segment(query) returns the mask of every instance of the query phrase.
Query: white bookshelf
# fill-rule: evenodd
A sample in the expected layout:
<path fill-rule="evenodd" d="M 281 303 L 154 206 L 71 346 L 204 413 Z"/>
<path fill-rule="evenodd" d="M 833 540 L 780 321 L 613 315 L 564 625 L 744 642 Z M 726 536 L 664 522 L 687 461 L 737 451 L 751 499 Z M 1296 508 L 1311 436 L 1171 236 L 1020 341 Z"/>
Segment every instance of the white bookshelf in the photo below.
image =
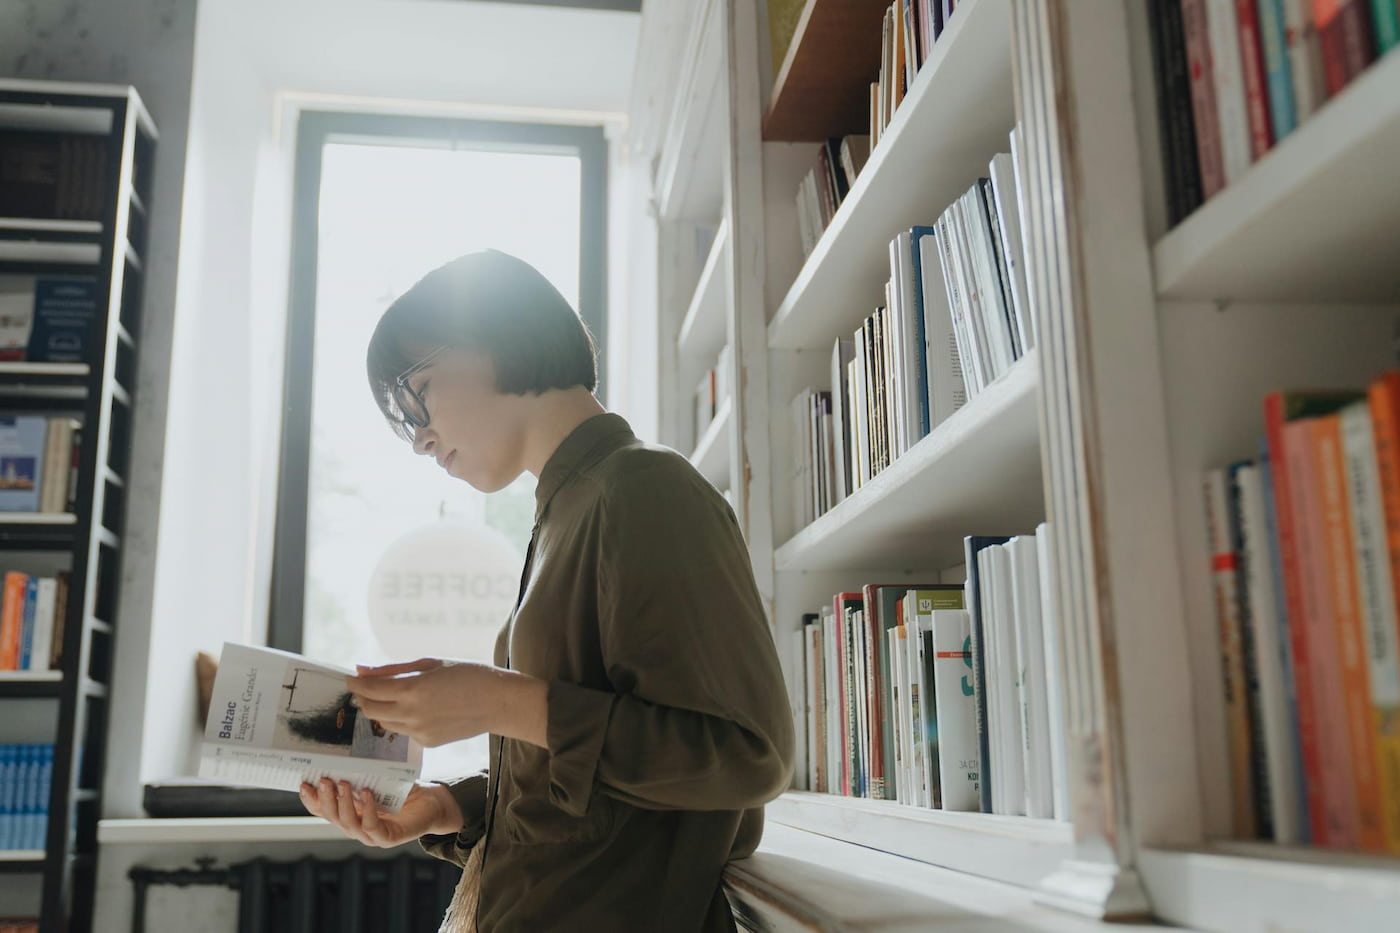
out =
<path fill-rule="evenodd" d="M 686 360 L 714 360 L 726 342 L 727 331 L 724 264 L 728 242 L 728 224 L 721 221 L 680 328 L 677 343 L 679 355 Z"/>
<path fill-rule="evenodd" d="M 730 451 L 729 442 L 733 427 L 734 407 L 731 399 L 726 399 L 720 406 L 715 416 L 700 437 L 690 460 L 699 472 L 717 488 L 723 490 L 729 486 Z"/>
<path fill-rule="evenodd" d="M 62 680 L 62 672 L 49 670 L 41 671 L 22 670 L 24 671 L 0 671 L 0 683 L 54 683 Z"/>
<path fill-rule="evenodd" d="M 97 822 L 98 843 L 105 844 L 260 843 L 324 841 L 346 841 L 347 837 L 334 825 L 317 817 L 300 817 L 178 818 L 144 819 L 104 819 Z"/>
<path fill-rule="evenodd" d="M 1039 360 L 1034 351 L 862 487 L 780 546 L 773 557 L 778 571 L 839 570 L 860 567 L 930 570 L 954 566 L 962 562 L 962 537 L 973 533 L 1031 532 L 1044 516 L 1037 403 Z"/>
<path fill-rule="evenodd" d="M 73 377 L 82 378 L 90 374 L 90 365 L 83 363 L 55 363 L 12 361 L 0 361 L 0 376 L 25 376 Z"/>
<path fill-rule="evenodd" d="M 1396 182 L 1400 157 L 1400 56 L 1390 55 L 1376 63 L 1230 185 L 1159 240 L 1154 249 L 1157 292 L 1164 299 L 1293 302 L 1395 302 L 1400 292 L 1400 267 L 1396 251 L 1400 241 L 1400 185 Z"/>
<path fill-rule="evenodd" d="M 954 16 L 856 181 L 772 317 L 767 333 L 770 348 L 829 348 L 836 337 L 849 337 L 876 305 L 889 274 L 888 243 L 899 230 L 936 220 L 946 206 L 986 173 L 991 156 L 1009 149 L 1008 136 L 1015 119 L 1011 79 L 1010 8 L 1008 0 L 977 0 Z"/>
<path fill-rule="evenodd" d="M 101 221 L 89 220 L 66 220 L 0 216 L 0 230 L 7 230 L 37 233 L 86 234 L 101 235 L 103 227 Z"/>
<path fill-rule="evenodd" d="M 95 242 L 73 242 L 38 239 L 0 239 L 0 262 L 21 264 L 25 263 L 63 265 L 97 265 L 101 259 L 101 246 Z"/>
<path fill-rule="evenodd" d="M 55 526 L 74 525 L 77 521 L 77 516 L 71 513 L 6 512 L 0 511 L 0 524 L 47 526 Z"/>

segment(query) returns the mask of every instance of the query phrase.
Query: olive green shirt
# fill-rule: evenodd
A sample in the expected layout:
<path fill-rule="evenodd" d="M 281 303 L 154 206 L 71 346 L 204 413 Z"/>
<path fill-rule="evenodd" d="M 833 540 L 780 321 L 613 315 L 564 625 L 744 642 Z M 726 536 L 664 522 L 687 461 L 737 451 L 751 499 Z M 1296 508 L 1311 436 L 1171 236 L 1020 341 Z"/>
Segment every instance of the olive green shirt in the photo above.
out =
<path fill-rule="evenodd" d="M 478 920 L 482 933 L 517 931 L 728 931 L 736 929 L 720 881 L 725 862 L 752 854 L 762 833 L 762 806 L 788 788 L 794 761 L 794 727 L 779 662 L 737 520 L 722 496 L 675 451 L 641 443 L 620 416 L 604 413 L 581 424 L 558 447 L 539 477 L 533 559 L 528 559 L 520 606 L 496 642 L 495 663 L 513 668 L 548 682 L 547 747 L 491 736 L 490 771 L 450 785 L 465 818 L 459 835 L 422 837 L 427 851 L 462 865 L 471 846 L 487 835 Z"/>

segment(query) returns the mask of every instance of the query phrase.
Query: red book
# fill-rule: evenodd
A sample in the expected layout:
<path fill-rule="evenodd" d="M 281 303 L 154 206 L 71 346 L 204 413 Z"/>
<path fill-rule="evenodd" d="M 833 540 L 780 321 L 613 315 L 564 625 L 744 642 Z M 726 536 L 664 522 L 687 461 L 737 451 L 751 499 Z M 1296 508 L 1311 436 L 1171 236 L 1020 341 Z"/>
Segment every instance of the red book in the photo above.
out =
<path fill-rule="evenodd" d="M 1388 554 L 1391 570 L 1391 578 L 1397 597 L 1400 597 L 1400 371 L 1391 371 L 1372 382 L 1368 392 L 1377 456 L 1378 468 L 1385 522 Z"/>
<path fill-rule="evenodd" d="M 1323 843 L 1326 837 L 1323 798 L 1323 757 L 1319 734 L 1320 725 L 1316 714 L 1315 679 L 1310 661 L 1308 630 L 1305 623 L 1298 535 L 1293 509 L 1293 481 L 1284 445 L 1284 425 L 1292 419 L 1336 410 L 1356 398 L 1354 393 L 1296 393 L 1274 392 L 1266 397 L 1264 405 L 1266 432 L 1273 478 L 1275 506 L 1289 641 L 1292 649 L 1300 747 L 1304 773 L 1304 787 L 1312 842 Z"/>
<path fill-rule="evenodd" d="M 1207 0 L 1182 0 L 1183 31 L 1185 39 L 1199 167 L 1204 197 L 1209 198 L 1223 188 L 1225 181 L 1218 112 L 1205 6 Z"/>
<path fill-rule="evenodd" d="M 12 571 L 5 574 L 4 579 L 3 599 L 0 603 L 0 670 L 9 671 L 18 670 L 20 658 L 20 642 L 22 631 L 25 596 L 29 577 L 24 573 Z"/>
<path fill-rule="evenodd" d="M 1246 109 L 1250 134 L 1252 159 L 1256 161 L 1270 149 L 1274 141 L 1269 107 L 1267 75 L 1258 15 L 1258 0 L 1236 0 L 1236 6 L 1246 100 Z"/>
<path fill-rule="evenodd" d="M 1324 73 L 1328 97 L 1334 96 L 1367 67 L 1376 55 L 1367 0 L 1312 0 L 1316 30 L 1320 40 Z"/>

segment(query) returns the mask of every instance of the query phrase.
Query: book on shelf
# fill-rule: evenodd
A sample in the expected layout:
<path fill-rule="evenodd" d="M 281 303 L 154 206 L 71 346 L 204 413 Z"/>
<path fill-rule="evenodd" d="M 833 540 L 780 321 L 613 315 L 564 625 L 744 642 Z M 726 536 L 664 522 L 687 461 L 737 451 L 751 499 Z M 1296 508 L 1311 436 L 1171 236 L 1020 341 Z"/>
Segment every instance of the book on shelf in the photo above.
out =
<path fill-rule="evenodd" d="M 968 539 L 975 556 L 968 567 L 981 567 L 965 584 L 873 584 L 834 596 L 831 604 L 803 617 L 800 633 L 804 706 L 799 722 L 807 727 L 807 786 L 814 791 L 893 801 L 903 806 L 1066 819 L 1065 751 L 1058 637 L 1045 606 L 1050 577 L 1044 524 L 1031 536 Z M 988 796 L 988 749 L 1003 771 L 996 790 Z"/>
<path fill-rule="evenodd" d="M 930 56 L 935 44 L 952 12 L 953 4 L 937 0 L 895 0 L 886 10 L 882 38 L 882 51 L 877 79 L 871 86 L 871 140 L 877 142 L 912 87 L 920 69 Z"/>
<path fill-rule="evenodd" d="M 44 850 L 54 758 L 54 745 L 40 744 L 0 744 L 0 851 Z"/>
<path fill-rule="evenodd" d="M 108 136 L 47 132 L 19 129 L 0 129 L 0 200 L 6 216 L 30 219 L 79 220 L 101 220 L 106 196 Z"/>
<path fill-rule="evenodd" d="M 1207 199 L 1235 180 L 1330 98 L 1340 92 L 1400 37 L 1400 13 L 1390 0 L 1150 0 L 1149 17 L 1169 224 L 1176 225 Z"/>
<path fill-rule="evenodd" d="M 1364 392 L 1273 392 L 1264 401 L 1266 439 L 1256 460 L 1207 472 L 1206 485 L 1217 621 L 1222 645 L 1234 831 L 1238 836 L 1376 852 L 1400 852 L 1400 626 L 1397 622 L 1397 544 L 1389 521 L 1400 516 L 1400 406 L 1400 372 L 1376 378 Z"/>
<path fill-rule="evenodd" d="M 81 424 L 70 417 L 48 417 L 33 415 L 0 416 L 0 512 L 43 513 L 60 513 L 72 511 L 76 491 L 75 472 L 81 436 Z"/>
<path fill-rule="evenodd" d="M 848 136 L 843 138 L 832 138 L 818 147 L 816 161 L 804 177 L 797 194 L 799 230 L 804 256 L 810 255 L 846 197 L 869 156 L 869 138 L 864 136 Z"/>
<path fill-rule="evenodd" d="M 60 670 L 64 623 L 67 606 L 69 575 L 65 572 L 52 577 L 40 577 L 17 571 L 9 571 L 3 575 L 3 597 L 0 601 L 0 671 L 39 671 Z"/>
<path fill-rule="evenodd" d="M 241 785 L 298 792 L 302 783 L 328 778 L 371 790 L 379 806 L 397 813 L 421 771 L 422 748 L 407 736 L 386 730 L 354 705 L 345 678 L 354 672 L 276 649 L 225 643 L 220 658 L 200 754 L 199 777 Z"/>

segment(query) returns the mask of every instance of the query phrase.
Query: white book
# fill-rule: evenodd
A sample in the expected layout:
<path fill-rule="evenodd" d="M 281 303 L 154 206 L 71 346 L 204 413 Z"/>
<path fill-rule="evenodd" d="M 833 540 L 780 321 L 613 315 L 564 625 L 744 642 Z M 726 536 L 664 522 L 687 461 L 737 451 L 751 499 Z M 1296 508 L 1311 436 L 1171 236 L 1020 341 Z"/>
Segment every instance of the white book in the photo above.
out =
<path fill-rule="evenodd" d="M 868 405 L 870 388 L 867 379 L 868 366 L 863 329 L 855 333 L 854 365 L 855 407 L 854 420 L 856 427 L 856 438 L 860 481 L 857 488 L 869 482 L 873 474 L 871 443 L 871 429 Z"/>
<path fill-rule="evenodd" d="M 805 390 L 793 398 L 791 406 L 792 444 L 792 486 L 791 491 L 794 521 L 795 526 L 800 529 L 811 523 L 812 518 L 809 513 L 807 475 L 806 467 L 807 459 L 806 419 L 804 405 L 806 393 Z"/>
<path fill-rule="evenodd" d="M 832 432 L 835 448 L 833 460 L 835 497 L 832 504 L 840 501 L 852 492 L 849 433 L 852 425 L 849 408 L 848 362 L 854 358 L 854 343 L 849 339 L 837 338 L 833 344 L 831 364 L 832 409 Z"/>
<path fill-rule="evenodd" d="M 1025 259 L 1021 230 L 1016 175 L 1010 153 L 1000 153 L 993 157 L 989 169 L 1001 237 L 1002 252 L 1005 259 L 1014 315 L 1023 349 L 1028 350 L 1036 345 L 1027 288 Z"/>
<path fill-rule="evenodd" d="M 982 209 L 980 215 L 990 236 L 984 248 L 989 259 L 993 283 L 996 287 L 994 293 L 997 297 L 1011 341 L 1013 361 L 1024 355 L 1026 348 L 1023 338 L 1023 332 L 1015 312 L 1009 269 L 1003 254 L 1001 224 L 996 205 L 994 191 L 990 179 L 979 179 L 977 189 Z"/>
<path fill-rule="evenodd" d="M 1252 157 L 1236 5 L 1236 0 L 1206 0 L 1208 35 L 1215 86 L 1224 172 L 1227 184 L 1233 183 L 1250 167 Z"/>
<path fill-rule="evenodd" d="M 356 789 L 369 788 L 381 808 L 397 813 L 421 772 L 421 747 L 407 736 L 386 730 L 353 704 L 344 678 L 354 672 L 274 649 L 226 643 L 221 653 L 200 755 L 198 776 L 224 782 L 291 791 L 324 778 L 348 782 Z"/>
<path fill-rule="evenodd" d="M 1010 363 L 1009 355 L 1003 348 L 995 322 L 987 308 L 989 297 L 983 291 L 985 283 L 974 254 L 975 244 L 968 192 L 952 205 L 954 224 L 954 245 L 961 269 L 967 307 L 975 344 L 982 364 L 985 385 L 995 381 Z"/>
<path fill-rule="evenodd" d="M 1014 815 L 1025 815 L 1024 748 L 1019 712 L 1018 685 L 1019 679 L 1016 667 L 1014 604 L 1012 597 L 1010 553 L 1004 544 L 987 548 L 992 606 L 990 621 L 994 633 L 993 648 L 996 654 L 996 676 L 990 684 L 990 692 L 997 696 L 997 713 L 991 738 L 998 750 L 998 757 L 1002 764 L 1000 786 L 1003 794 L 1000 809 L 994 798 L 994 811 Z"/>
<path fill-rule="evenodd" d="M 906 597 L 906 620 L 913 619 L 911 632 L 912 640 L 907 660 L 911 691 L 910 715 L 914 739 L 915 778 L 917 791 L 916 806 L 933 808 L 937 776 L 937 760 L 930 755 L 930 705 L 933 701 L 932 686 L 927 677 L 929 660 L 925 655 L 931 644 L 924 639 L 926 616 L 917 612 L 917 600 L 912 590 Z"/>
<path fill-rule="evenodd" d="M 1039 568 L 1046 679 L 1047 713 L 1049 721 L 1051 776 L 1055 819 L 1065 821 L 1069 819 L 1069 787 L 1067 769 L 1067 738 L 1064 705 L 1064 664 L 1057 622 L 1055 580 L 1055 566 L 1048 525 L 1043 523 L 1037 527 L 1035 535 Z"/>
<path fill-rule="evenodd" d="M 963 372 L 967 385 L 969 398 L 973 397 L 988 383 L 964 288 L 962 267 L 957 246 L 957 225 L 954 217 L 956 202 L 942 214 L 937 224 L 947 296 L 958 340 Z"/>
<path fill-rule="evenodd" d="M 1325 79 L 1321 66 L 1319 41 L 1315 27 L 1311 0 L 1284 0 L 1285 30 L 1295 110 L 1295 125 L 1301 124 L 1326 100 Z"/>
<path fill-rule="evenodd" d="M 1026 795 L 1026 815 L 1033 818 L 1050 819 L 1054 816 L 1048 706 L 1038 558 L 1035 538 L 1019 535 L 1009 542 L 1015 606 L 1017 652 L 1021 705 L 1021 725 L 1023 740 L 1023 771 Z"/>
<path fill-rule="evenodd" d="M 996 607 L 991 565 L 991 552 L 996 548 L 988 547 L 976 553 L 981 623 L 982 627 L 981 648 L 983 655 L 983 687 L 985 694 L 985 716 L 984 725 L 988 735 L 988 750 L 984 771 L 990 775 L 991 783 L 989 788 L 993 813 L 1004 813 L 1006 792 L 1004 778 L 1006 763 L 999 742 L 1001 692 L 995 688 L 999 680 L 999 653 L 996 648 L 997 632 L 995 621 Z"/>
<path fill-rule="evenodd" d="M 56 578 L 40 578 L 37 587 L 34 628 L 31 646 L 29 669 L 35 671 L 45 671 L 50 669 L 50 661 L 52 654 L 56 606 L 57 582 Z"/>
<path fill-rule="evenodd" d="M 1270 809 L 1275 842 L 1297 844 L 1303 842 L 1303 828 L 1299 819 L 1301 789 L 1295 764 L 1298 738 L 1293 727 L 1286 677 L 1292 676 L 1283 665 L 1282 624 L 1276 599 L 1269 546 L 1266 495 L 1262 474 L 1256 465 L 1239 468 L 1235 480 L 1239 491 L 1243 549 L 1243 577 L 1250 609 L 1248 622 L 1253 639 L 1259 691 L 1264 753 L 1264 768 L 1270 796 Z"/>
<path fill-rule="evenodd" d="M 991 254 L 992 234 L 984 212 L 984 202 L 978 185 L 974 184 L 962 197 L 964 228 L 968 246 L 967 253 L 971 266 L 972 275 L 976 278 L 979 308 L 992 359 L 993 371 L 998 378 L 1010 368 L 1016 357 L 1015 342 L 1006 312 L 994 258 Z"/>
<path fill-rule="evenodd" d="M 917 338 L 922 329 L 919 317 L 919 303 L 918 291 L 921 285 L 916 276 L 914 264 L 914 243 L 912 232 L 901 232 L 891 244 L 891 267 L 895 274 L 898 327 L 901 342 L 899 348 L 900 355 L 902 419 L 906 450 L 924 436 L 924 409 L 927 404 L 926 380 L 921 377 L 927 358 L 924 346 L 920 345 Z"/>
<path fill-rule="evenodd" d="M 923 314 L 924 348 L 927 376 L 925 392 L 930 428 L 934 428 L 967 402 L 967 391 L 958 344 L 944 286 L 941 252 L 936 235 L 924 235 L 917 241 L 920 266 L 919 287 Z"/>
<path fill-rule="evenodd" d="M 809 622 L 804 624 L 801 634 L 802 658 L 806 691 L 805 702 L 807 747 L 806 752 L 807 774 L 807 790 L 819 791 L 823 783 L 824 723 L 823 671 L 821 653 L 821 634 L 819 622 Z"/>
<path fill-rule="evenodd" d="M 891 674 L 886 685 L 887 689 L 886 704 L 890 711 L 889 724 L 893 731 L 892 742 L 895 759 L 893 763 L 886 762 L 887 767 L 893 766 L 895 777 L 895 800 L 901 804 L 907 804 L 906 796 L 910 785 L 906 771 L 908 762 L 907 743 L 904 712 L 907 687 L 893 674 L 900 669 L 899 665 L 903 657 L 904 631 L 903 626 L 894 626 L 885 630 Z"/>
<path fill-rule="evenodd" d="M 809 727 L 811 711 L 808 702 L 805 654 L 806 628 L 800 629 L 786 633 L 786 658 L 782 658 L 782 667 L 788 692 L 789 704 L 794 723 L 795 761 L 801 765 L 794 767 L 794 783 L 800 789 L 810 789 L 807 766 L 813 739 Z"/>
<path fill-rule="evenodd" d="M 934 610 L 927 619 L 935 655 L 934 665 L 936 718 L 938 726 L 938 766 L 942 796 L 942 810 L 976 813 L 980 808 L 980 767 L 970 643 L 970 616 L 966 610 Z"/>
<path fill-rule="evenodd" d="M 814 245 L 810 234 L 810 223 L 807 209 L 806 186 L 806 178 L 798 187 L 795 202 L 797 211 L 799 236 L 804 260 L 811 254 Z"/>
<path fill-rule="evenodd" d="M 1020 232 L 1020 256 L 1023 261 L 1022 270 L 1024 274 L 1028 315 L 1033 345 L 1037 345 L 1040 339 L 1038 318 L 1033 307 L 1032 262 L 1034 237 L 1033 223 L 1029 208 L 1029 187 L 1025 174 L 1027 170 L 1024 158 L 1022 129 L 1019 124 L 1012 129 L 1009 138 L 1012 176 L 1014 183 L 1015 202 Z"/>
<path fill-rule="evenodd" d="M 825 605 L 821 611 L 822 633 L 822 658 L 824 670 L 824 683 L 828 686 L 825 695 L 826 764 L 827 783 L 825 789 L 827 793 L 839 793 L 841 789 L 842 761 L 842 733 L 845 727 L 842 714 L 841 680 L 839 670 L 840 659 L 838 641 L 838 629 L 833 608 Z"/>

